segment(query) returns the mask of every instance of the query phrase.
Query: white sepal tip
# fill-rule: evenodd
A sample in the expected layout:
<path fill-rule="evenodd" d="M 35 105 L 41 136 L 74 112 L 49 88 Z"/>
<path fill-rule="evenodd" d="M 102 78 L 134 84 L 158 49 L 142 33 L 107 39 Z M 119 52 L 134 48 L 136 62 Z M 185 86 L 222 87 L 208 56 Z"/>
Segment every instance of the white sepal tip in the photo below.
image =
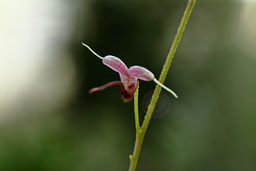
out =
<path fill-rule="evenodd" d="M 157 84 L 163 88 L 167 91 L 171 93 L 175 98 L 179 98 L 178 97 L 175 92 L 170 89 L 161 83 L 160 83 L 155 77 L 153 81 Z"/>
<path fill-rule="evenodd" d="M 82 43 L 82 45 L 88 48 L 94 55 L 103 60 L 103 57 L 102 57 L 92 50 L 89 46 L 84 43 Z"/>

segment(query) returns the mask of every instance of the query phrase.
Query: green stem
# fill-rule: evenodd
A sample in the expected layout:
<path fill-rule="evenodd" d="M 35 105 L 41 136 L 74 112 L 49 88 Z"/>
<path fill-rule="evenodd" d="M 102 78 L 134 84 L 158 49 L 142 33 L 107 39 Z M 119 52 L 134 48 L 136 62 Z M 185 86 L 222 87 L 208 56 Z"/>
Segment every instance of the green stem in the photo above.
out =
<path fill-rule="evenodd" d="M 143 142 L 145 134 L 147 130 L 148 126 L 150 120 L 161 91 L 161 87 L 157 84 L 156 87 L 150 103 L 145 117 L 143 123 L 141 127 L 136 127 L 136 137 L 134 149 L 133 153 L 134 154 L 129 156 L 130 160 L 130 162 L 129 171 L 135 171 L 139 156 Z M 167 57 L 160 76 L 159 81 L 163 84 L 165 80 L 170 67 L 175 53 L 177 49 L 183 33 L 185 29 L 187 23 L 189 19 L 191 13 L 195 4 L 196 0 L 189 0 L 186 8 L 181 21 L 173 42 L 171 48 Z M 135 105 L 138 105 L 137 100 L 138 102 L 138 97 L 135 97 Z M 136 112 L 135 115 L 135 122 L 136 120 L 136 116 L 138 116 L 138 110 L 136 115 Z M 135 107 L 136 110 L 138 109 L 138 107 Z"/>
<path fill-rule="evenodd" d="M 138 99 L 139 87 L 139 83 L 138 81 L 138 85 L 136 90 L 134 94 L 134 107 L 135 121 L 135 125 L 136 131 L 139 130 L 140 127 L 139 120 L 138 105 Z"/>

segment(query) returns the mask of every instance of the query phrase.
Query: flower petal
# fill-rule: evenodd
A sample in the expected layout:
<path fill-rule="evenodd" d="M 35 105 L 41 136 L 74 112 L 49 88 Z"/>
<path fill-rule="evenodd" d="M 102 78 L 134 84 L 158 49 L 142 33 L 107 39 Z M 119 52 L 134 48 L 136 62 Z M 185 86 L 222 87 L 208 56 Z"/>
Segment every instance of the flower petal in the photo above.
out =
<path fill-rule="evenodd" d="M 133 66 L 129 68 L 128 72 L 130 76 L 136 78 L 146 81 L 152 81 L 154 78 L 154 74 L 145 68 L 140 66 Z"/>
<path fill-rule="evenodd" d="M 127 66 L 118 58 L 110 55 L 106 56 L 103 59 L 103 64 L 109 67 L 115 71 L 120 73 L 121 74 L 126 76 L 129 77 L 128 70 Z"/>
<path fill-rule="evenodd" d="M 93 88 L 89 90 L 90 95 L 91 94 L 98 91 L 101 91 L 111 86 L 116 85 L 120 85 L 122 89 L 123 92 L 124 87 L 122 82 L 120 81 L 114 81 L 103 85 L 102 86 Z"/>

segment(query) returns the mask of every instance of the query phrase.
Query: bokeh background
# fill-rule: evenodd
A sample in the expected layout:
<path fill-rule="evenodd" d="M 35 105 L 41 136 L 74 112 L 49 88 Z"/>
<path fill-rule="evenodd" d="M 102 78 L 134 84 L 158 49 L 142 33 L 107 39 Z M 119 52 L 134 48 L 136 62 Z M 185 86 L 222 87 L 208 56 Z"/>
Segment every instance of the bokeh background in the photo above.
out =
<path fill-rule="evenodd" d="M 129 66 L 137 64 L 146 67 L 158 77 L 170 47 L 187 2 L 186 0 L 147 0 L 141 1 L 105 0 L 0 0 L 0 171 L 7 171 L 86 171 L 97 170 L 112 171 L 127 170 L 129 165 L 128 155 L 132 153 L 135 137 L 133 103 L 122 103 L 119 87 L 112 87 L 92 95 L 87 94 L 90 88 L 118 79 L 119 75 L 106 67 L 80 43 L 86 42 L 98 53 L 102 55 L 112 54 L 119 57 Z M 170 102 L 169 111 L 162 117 L 152 119 L 143 145 L 137 169 L 147 171 L 252 171 L 256 171 L 256 75 L 256 0 L 198 0 L 175 57 L 165 83 L 179 95 L 179 100 L 168 94 Z M 140 81 L 140 114 L 142 120 L 144 115 L 142 101 L 143 97 L 155 87 L 155 83 Z"/>

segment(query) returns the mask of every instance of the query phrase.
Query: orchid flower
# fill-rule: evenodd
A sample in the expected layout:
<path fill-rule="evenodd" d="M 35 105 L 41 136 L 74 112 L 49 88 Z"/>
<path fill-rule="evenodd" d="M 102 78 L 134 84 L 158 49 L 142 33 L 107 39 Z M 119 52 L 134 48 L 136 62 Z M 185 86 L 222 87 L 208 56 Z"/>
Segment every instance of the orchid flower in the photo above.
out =
<path fill-rule="evenodd" d="M 128 67 L 117 57 L 110 55 L 103 57 L 94 52 L 89 46 L 83 43 L 81 44 L 83 45 L 89 49 L 93 54 L 102 60 L 103 64 L 107 66 L 113 70 L 119 73 L 121 81 L 115 81 L 111 82 L 99 87 L 93 88 L 89 91 L 90 94 L 99 91 L 101 91 L 108 87 L 115 85 L 120 85 L 121 87 L 121 92 L 123 101 L 126 102 L 130 101 L 133 97 L 135 91 L 138 85 L 138 79 L 146 81 L 153 81 L 160 86 L 169 92 L 175 97 L 178 98 L 178 97 L 172 90 L 168 88 L 157 80 L 154 76 L 154 74 L 147 69 L 143 67 L 139 66 L 133 66 L 128 69 Z"/>

